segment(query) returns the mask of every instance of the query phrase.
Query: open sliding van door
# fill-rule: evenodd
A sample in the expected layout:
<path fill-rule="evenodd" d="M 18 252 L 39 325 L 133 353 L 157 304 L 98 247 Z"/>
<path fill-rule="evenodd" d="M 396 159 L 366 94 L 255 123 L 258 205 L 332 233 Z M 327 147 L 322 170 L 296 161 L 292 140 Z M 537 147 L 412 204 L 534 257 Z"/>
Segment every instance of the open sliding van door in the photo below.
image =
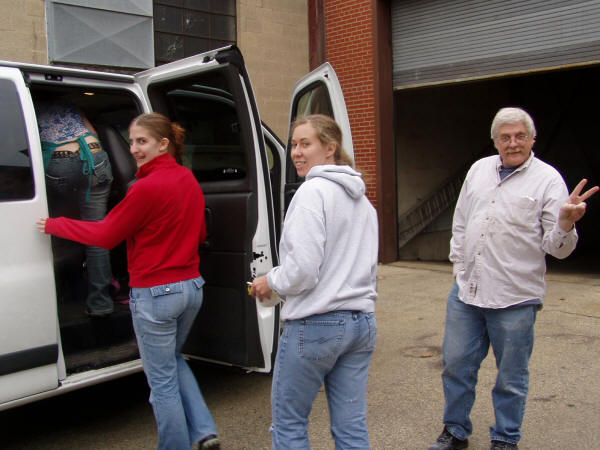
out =
<path fill-rule="evenodd" d="M 191 169 L 202 186 L 206 199 L 207 240 L 200 250 L 202 274 L 206 281 L 203 306 L 184 350 L 188 356 L 266 372 L 270 371 L 279 328 L 279 309 L 261 307 L 259 302 L 249 296 L 246 283 L 277 264 L 275 218 L 269 173 L 269 160 L 257 107 L 241 53 L 236 47 L 230 46 L 144 71 L 135 76 L 152 109 L 165 115 L 182 125 L 186 130 L 184 165 Z"/>
<path fill-rule="evenodd" d="M 63 360 L 59 355 L 57 310 L 52 255 L 48 239 L 37 231 L 35 224 L 39 218 L 48 216 L 44 179 L 44 171 L 36 120 L 32 101 L 21 70 L 10 67 L 0 67 L 0 142 L 0 215 L 2 219 L 0 223 L 0 284 L 2 291 L 0 298 L 0 404 L 6 404 L 12 401 L 57 388 L 59 376 L 59 363 Z"/>
<path fill-rule="evenodd" d="M 349 156 L 354 158 L 353 144 L 349 120 L 341 86 L 333 67 L 326 62 L 308 74 L 297 82 L 293 90 L 290 117 L 290 126 L 297 117 L 315 114 L 323 114 L 334 118 L 341 128 L 343 139 L 343 146 Z M 288 132 L 287 147 L 286 180 L 284 196 L 286 210 L 295 192 L 304 179 L 298 176 L 290 156 L 290 146 L 291 134 Z"/>

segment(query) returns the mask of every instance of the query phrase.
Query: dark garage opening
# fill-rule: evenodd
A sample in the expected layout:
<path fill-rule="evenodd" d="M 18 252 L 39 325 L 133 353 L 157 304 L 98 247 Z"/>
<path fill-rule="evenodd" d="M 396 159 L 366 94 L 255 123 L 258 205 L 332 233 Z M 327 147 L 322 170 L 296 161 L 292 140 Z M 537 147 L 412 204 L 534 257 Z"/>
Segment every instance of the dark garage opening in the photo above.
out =
<path fill-rule="evenodd" d="M 598 141 L 600 122 L 597 110 L 600 99 L 600 65 L 590 66 L 473 81 L 398 90 L 395 95 L 396 109 L 396 147 L 397 167 L 399 260 L 447 261 L 453 210 L 463 176 L 470 165 L 479 158 L 497 153 L 490 138 L 490 124 L 497 110 L 504 106 L 521 106 L 533 116 L 537 131 L 537 137 L 534 149 L 536 156 L 554 166 L 563 176 L 570 191 L 582 177 L 588 179 L 588 188 L 600 183 L 600 152 Z M 600 251 L 600 193 L 589 200 L 587 214 L 578 225 L 579 239 L 578 247 L 568 259 L 560 261 L 548 256 L 550 270 L 600 271 L 597 255 Z"/>

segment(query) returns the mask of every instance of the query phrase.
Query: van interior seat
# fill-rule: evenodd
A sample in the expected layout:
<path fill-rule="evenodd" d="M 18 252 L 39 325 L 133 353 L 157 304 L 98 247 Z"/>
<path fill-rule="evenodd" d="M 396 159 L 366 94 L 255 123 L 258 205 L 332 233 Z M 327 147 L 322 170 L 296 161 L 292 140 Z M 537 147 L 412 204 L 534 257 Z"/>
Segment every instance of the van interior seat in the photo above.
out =
<path fill-rule="evenodd" d="M 128 189 L 135 180 L 135 175 L 137 171 L 137 167 L 134 159 L 130 153 L 128 144 L 121 134 L 112 125 L 105 123 L 101 124 L 94 124 L 97 131 L 104 150 L 108 153 L 110 159 L 114 181 L 111 197 L 111 204 L 115 204 L 124 197 Z"/>
<path fill-rule="evenodd" d="M 108 206 L 109 210 L 124 198 L 129 188 L 135 181 L 135 175 L 137 171 L 137 166 L 135 160 L 129 150 L 129 146 L 126 140 L 119 132 L 116 127 L 105 121 L 93 123 L 103 147 L 110 159 L 113 176 L 113 181 Z M 120 282 L 122 287 L 126 286 L 127 282 L 126 247 L 124 243 L 111 250 L 111 266 L 114 278 Z"/>

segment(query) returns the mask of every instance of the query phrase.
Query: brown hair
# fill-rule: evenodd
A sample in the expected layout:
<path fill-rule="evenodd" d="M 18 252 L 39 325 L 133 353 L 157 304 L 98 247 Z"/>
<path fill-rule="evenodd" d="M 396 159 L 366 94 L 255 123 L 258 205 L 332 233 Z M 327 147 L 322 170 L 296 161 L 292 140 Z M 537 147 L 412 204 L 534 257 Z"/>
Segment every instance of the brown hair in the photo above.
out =
<path fill-rule="evenodd" d="M 168 152 L 180 162 L 185 152 L 183 144 L 185 139 L 185 129 L 175 122 L 171 122 L 169 118 L 159 113 L 149 113 L 140 115 L 133 119 L 130 126 L 135 125 L 142 127 L 148 130 L 152 136 L 158 140 L 165 138 L 169 140 Z"/>
<path fill-rule="evenodd" d="M 325 145 L 329 145 L 331 143 L 335 144 L 335 148 L 334 157 L 336 165 L 348 165 L 354 168 L 354 163 L 351 157 L 347 154 L 342 145 L 342 133 L 340 128 L 336 121 L 330 117 L 322 114 L 314 114 L 296 118 L 291 127 L 290 136 L 294 131 L 297 126 L 309 123 L 317 132 L 317 136 L 320 142 Z"/>

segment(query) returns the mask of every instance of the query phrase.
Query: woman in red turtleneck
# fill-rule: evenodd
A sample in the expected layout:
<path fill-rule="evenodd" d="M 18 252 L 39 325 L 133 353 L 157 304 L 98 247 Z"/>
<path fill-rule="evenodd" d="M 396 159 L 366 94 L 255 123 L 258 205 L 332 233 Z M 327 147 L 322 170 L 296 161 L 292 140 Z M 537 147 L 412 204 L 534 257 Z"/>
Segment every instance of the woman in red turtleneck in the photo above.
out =
<path fill-rule="evenodd" d="M 204 216 L 205 202 L 201 187 L 190 170 L 178 164 L 175 159 L 183 154 L 184 129 L 161 114 L 154 113 L 138 116 L 129 127 L 130 150 L 138 165 L 137 179 L 121 202 L 101 222 L 89 222 L 63 218 L 40 219 L 37 224 L 40 231 L 85 244 L 111 249 L 126 239 L 131 292 L 130 308 L 143 366 L 151 389 L 150 398 L 158 428 L 158 449 L 184 449 L 200 442 L 200 449 L 219 448 L 215 424 L 192 373 L 180 352 L 202 303 L 204 281 L 199 272 L 199 247 L 206 235 Z"/>

